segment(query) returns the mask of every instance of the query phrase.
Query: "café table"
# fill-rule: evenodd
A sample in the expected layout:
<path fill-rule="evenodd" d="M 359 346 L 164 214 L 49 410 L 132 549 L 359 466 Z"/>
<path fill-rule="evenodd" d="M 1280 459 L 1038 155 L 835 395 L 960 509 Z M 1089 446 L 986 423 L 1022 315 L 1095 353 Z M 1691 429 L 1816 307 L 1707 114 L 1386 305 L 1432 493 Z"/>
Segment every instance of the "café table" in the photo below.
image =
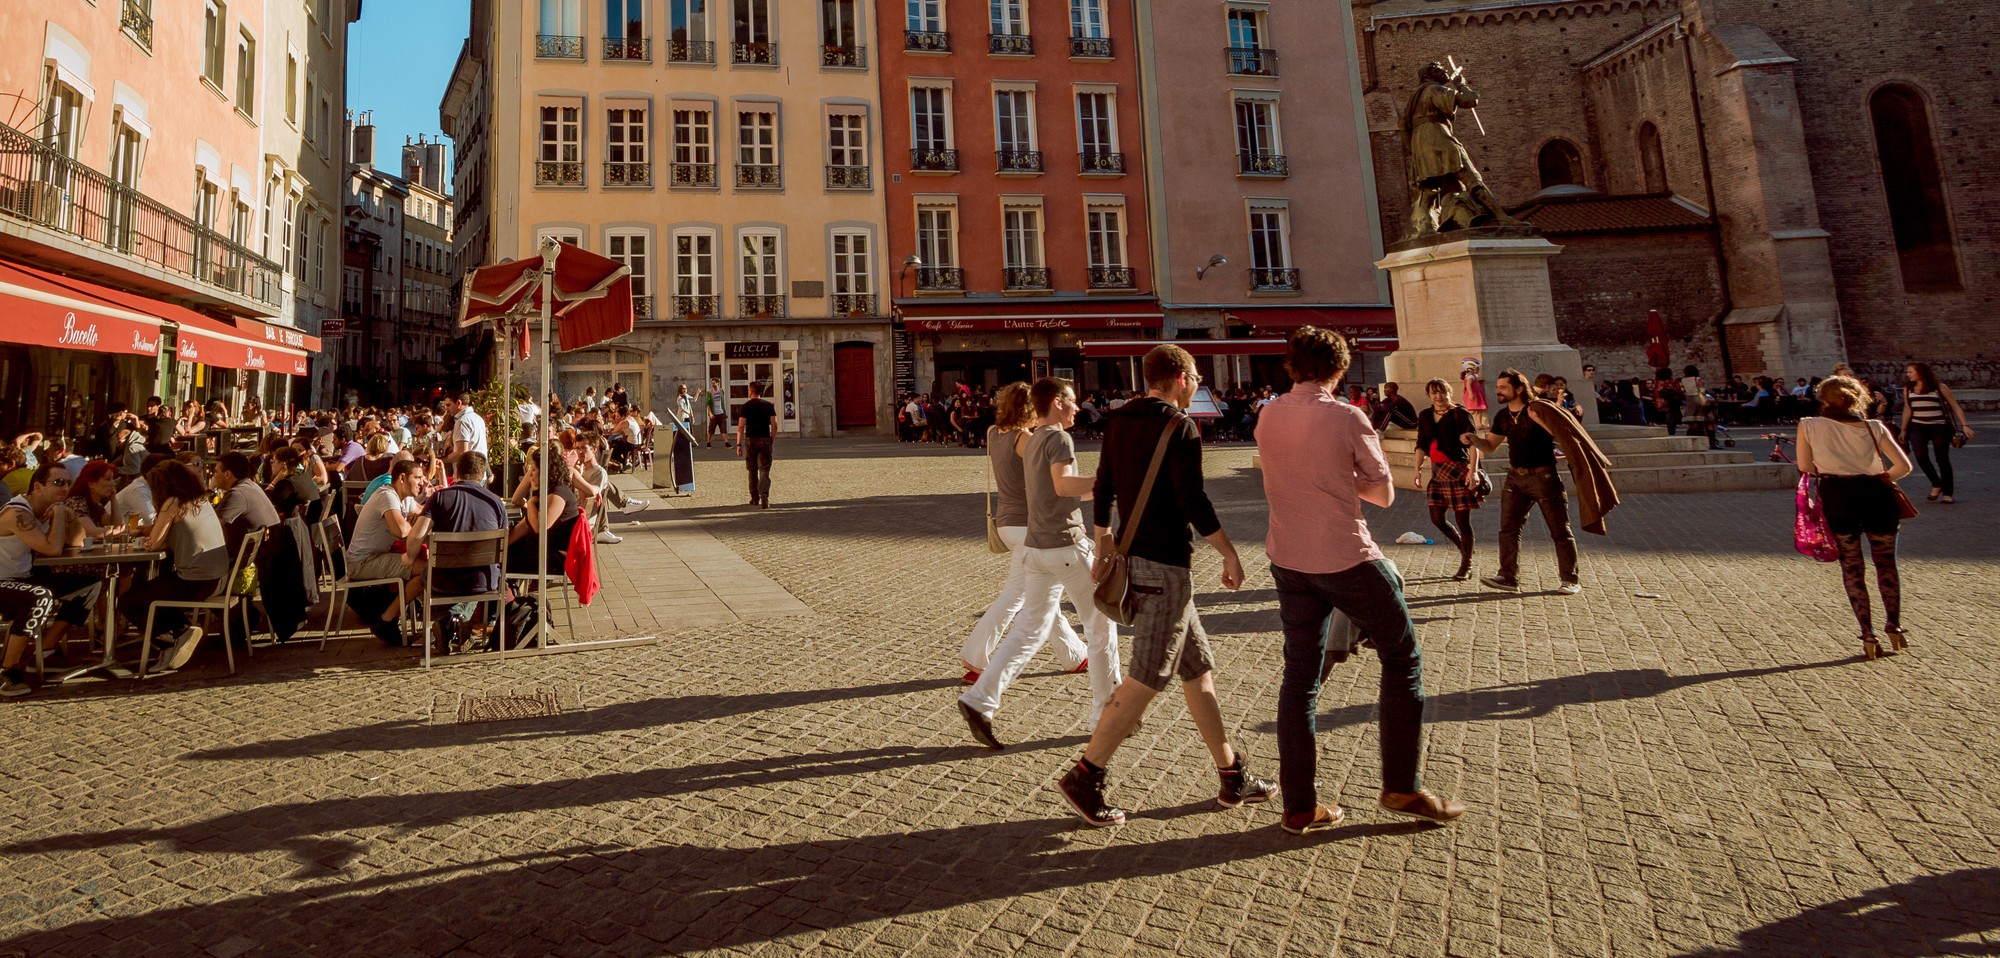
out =
<path fill-rule="evenodd" d="M 100 541 L 88 547 L 68 547 L 60 555 L 35 557 L 33 564 L 36 568 L 62 569 L 84 566 L 101 566 L 103 582 L 103 653 L 100 662 L 72 669 L 57 678 L 57 684 L 98 670 L 114 677 L 129 678 L 137 674 L 116 662 L 114 656 L 116 637 L 116 580 L 125 572 L 168 558 L 168 552 L 147 549 L 141 541 L 115 540 Z"/>

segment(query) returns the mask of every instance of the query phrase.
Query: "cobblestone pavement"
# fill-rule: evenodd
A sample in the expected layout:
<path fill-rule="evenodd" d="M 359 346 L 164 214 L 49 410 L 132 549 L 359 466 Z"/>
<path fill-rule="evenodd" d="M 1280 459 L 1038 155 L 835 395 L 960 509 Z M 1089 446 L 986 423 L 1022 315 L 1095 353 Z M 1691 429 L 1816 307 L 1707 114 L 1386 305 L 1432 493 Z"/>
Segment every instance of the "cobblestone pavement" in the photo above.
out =
<path fill-rule="evenodd" d="M 1082 678 L 1035 674 L 1011 690 L 998 722 L 1007 752 L 974 749 L 954 711 L 956 649 L 1004 571 L 980 544 L 982 458 L 968 452 L 864 442 L 781 442 L 771 510 L 747 511 L 736 461 L 704 449 L 700 494 L 645 513 L 625 544 L 605 550 L 622 577 L 596 630 L 662 629 L 659 644 L 421 671 L 401 654 L 268 649 L 234 678 L 216 668 L 140 683 L 91 682 L 0 705 L 11 719 L 0 809 L 0 955 L 637 955 L 674 953 L 979 955 L 2000 955 L 2000 848 L 1988 821 L 1999 800 L 2000 712 L 1992 637 L 2000 459 L 1988 434 L 1961 455 L 1961 505 L 1927 506 L 1902 537 L 1912 652 L 1862 663 L 1834 569 L 1791 554 L 1784 492 L 1636 497 L 1613 514 L 1611 538 L 1585 537 L 1582 596 L 1488 594 L 1444 579 L 1455 559 L 1440 547 L 1388 547 L 1410 581 L 1431 691 L 1426 784 L 1474 806 L 1450 829 L 1392 821 L 1375 809 L 1374 663 L 1365 655 L 1337 668 L 1321 699 L 1324 789 L 1350 809 L 1347 826 L 1306 840 L 1280 833 L 1276 806 L 1219 811 L 1205 755 L 1177 695 L 1163 696 L 1113 766 L 1114 796 L 1135 814 L 1123 829 L 1082 829 L 1051 787 L 1088 732 Z M 1280 649 L 1258 478 L 1241 446 L 1210 451 L 1211 490 L 1252 574 L 1241 592 L 1222 592 L 1213 553 L 1197 555 L 1198 599 L 1220 660 L 1218 688 L 1233 736 L 1265 775 L 1277 772 L 1272 720 Z M 738 559 L 803 603 L 803 612 L 771 596 L 676 623 L 663 596 L 697 566 L 720 596 Z M 457 725 L 458 695 L 554 689 L 570 706 L 557 718 Z M 1424 527 L 1420 500 L 1409 495 L 1371 522 L 1380 539 Z M 1553 555 L 1535 520 L 1523 561 L 1530 587 L 1554 587 Z M 669 538 L 698 531 L 727 549 L 666 559 Z M 1490 572 L 1496 515 L 1479 513 L 1482 568 Z"/>

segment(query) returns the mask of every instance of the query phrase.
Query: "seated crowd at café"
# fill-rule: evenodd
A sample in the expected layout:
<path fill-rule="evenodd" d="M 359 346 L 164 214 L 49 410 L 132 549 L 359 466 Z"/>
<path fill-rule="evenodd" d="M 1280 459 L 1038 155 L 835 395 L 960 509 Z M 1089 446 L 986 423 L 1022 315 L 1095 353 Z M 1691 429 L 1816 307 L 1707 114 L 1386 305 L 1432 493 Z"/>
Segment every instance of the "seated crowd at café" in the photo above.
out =
<path fill-rule="evenodd" d="M 186 403 L 178 415 L 155 396 L 138 412 L 116 403 L 98 430 L 79 439 L 28 432 L 0 445 L 0 474 L 8 495 L 0 509 L 0 627 L 6 642 L 0 662 L 0 697 L 22 696 L 60 673 L 79 674 L 111 660 L 101 645 L 109 632 L 116 648 L 150 642 L 140 659 L 152 671 L 184 669 L 209 636 L 240 649 L 251 639 L 284 641 L 297 635 L 324 592 L 340 592 L 347 601 L 324 603 L 328 628 L 337 630 L 350 614 L 387 646 L 419 633 L 431 533 L 505 532 L 504 561 L 487 566 L 442 568 L 429 578 L 434 597 L 492 593 L 506 576 L 534 576 L 540 566 L 537 543 L 546 541 L 552 588 L 570 572 L 573 551 L 587 562 L 596 546 L 621 541 L 608 527 L 610 511 L 644 508 L 611 483 L 611 474 L 636 463 L 648 433 L 632 405 L 608 393 L 587 403 L 549 402 L 554 455 L 536 452 L 533 437 L 542 411 L 531 402 L 519 403 L 509 435 L 489 434 L 489 422 L 462 393 L 427 407 L 361 408 L 273 417 L 250 402 L 234 417 L 222 403 Z M 485 649 L 497 608 L 451 602 L 430 634 L 437 655 Z M 200 619 L 183 602 L 238 597 L 254 612 Z M 543 469 L 548 473 L 548 495 L 537 496 Z"/>

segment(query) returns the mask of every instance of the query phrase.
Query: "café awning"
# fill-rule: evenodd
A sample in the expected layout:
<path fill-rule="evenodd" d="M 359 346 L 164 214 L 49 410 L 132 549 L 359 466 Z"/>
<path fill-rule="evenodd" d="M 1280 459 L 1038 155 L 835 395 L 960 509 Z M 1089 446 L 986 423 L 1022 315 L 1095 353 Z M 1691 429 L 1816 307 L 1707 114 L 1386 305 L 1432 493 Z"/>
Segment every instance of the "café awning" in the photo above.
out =
<path fill-rule="evenodd" d="M 1018 299 L 968 298 L 921 302 L 898 301 L 905 328 L 913 331 L 958 332 L 1074 331 L 1078 330 L 1159 329 L 1164 325 L 1164 315 L 1156 299 L 1109 300 L 1100 298 L 1076 298 L 1035 297 Z"/>
<path fill-rule="evenodd" d="M 1288 341 L 1280 339 L 1225 339 L 1221 340 L 1128 340 L 1086 341 L 1080 344 L 1082 355 L 1087 358 L 1142 357 L 1158 345 L 1175 344 L 1195 356 L 1282 355 L 1286 350 Z"/>
<path fill-rule="evenodd" d="M 114 292 L 98 285 L 61 276 L 18 263 L 0 262 L 0 309 L 5 309 L 8 321 L 0 322 L 0 340 L 33 345 L 131 355 L 158 356 L 162 321 L 158 316 L 120 305 L 104 294 Z"/>
<path fill-rule="evenodd" d="M 303 376 L 309 373 L 307 351 L 267 342 L 264 334 L 226 319 L 206 315 L 185 307 L 113 289 L 100 289 L 99 295 L 135 311 L 142 311 L 173 323 L 176 328 L 176 360 L 223 368 L 264 371 Z M 64 282 L 75 283 L 80 281 L 65 278 Z M 269 325 L 248 321 L 257 326 Z"/>
<path fill-rule="evenodd" d="M 584 348 L 630 333 L 634 324 L 630 269 L 617 261 L 567 244 L 555 244 L 548 256 L 555 261 L 547 311 L 556 321 L 558 349 L 565 352 Z M 541 315 L 543 255 L 475 268 L 468 278 L 458 320 L 461 327 L 513 317 Z"/>

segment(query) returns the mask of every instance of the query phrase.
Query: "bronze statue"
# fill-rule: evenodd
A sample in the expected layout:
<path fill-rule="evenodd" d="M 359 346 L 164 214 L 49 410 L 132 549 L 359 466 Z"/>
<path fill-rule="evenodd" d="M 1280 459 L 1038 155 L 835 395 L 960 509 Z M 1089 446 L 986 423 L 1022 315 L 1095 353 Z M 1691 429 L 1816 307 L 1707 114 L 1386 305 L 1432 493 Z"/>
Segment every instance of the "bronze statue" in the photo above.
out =
<path fill-rule="evenodd" d="M 1442 230 L 1464 229 L 1480 225 L 1522 226 L 1527 225 L 1507 214 L 1488 188 L 1452 129 L 1457 110 L 1476 108 L 1479 96 L 1465 84 L 1461 68 L 1448 71 L 1444 65 L 1433 61 L 1419 70 L 1419 85 L 1408 102 L 1403 119 L 1408 155 L 1408 176 L 1412 194 L 1410 239 L 1432 235 Z"/>

